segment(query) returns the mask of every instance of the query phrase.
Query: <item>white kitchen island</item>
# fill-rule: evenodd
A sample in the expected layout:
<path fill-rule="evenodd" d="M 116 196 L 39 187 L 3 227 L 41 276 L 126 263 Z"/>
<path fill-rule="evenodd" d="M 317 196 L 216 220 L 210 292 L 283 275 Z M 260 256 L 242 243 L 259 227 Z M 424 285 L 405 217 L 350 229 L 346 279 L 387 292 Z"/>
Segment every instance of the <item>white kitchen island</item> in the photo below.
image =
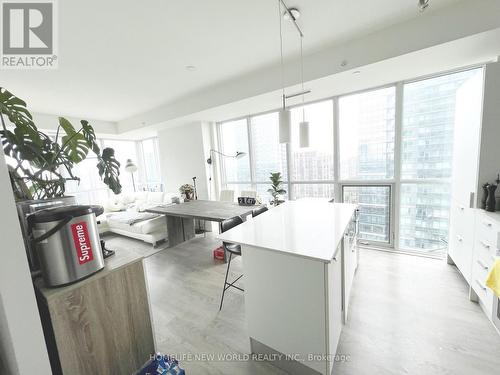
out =
<path fill-rule="evenodd" d="M 262 359 L 271 360 L 274 364 L 292 374 L 331 374 L 341 330 L 347 316 L 350 289 L 358 261 L 356 242 L 356 205 L 330 203 L 324 200 L 288 201 L 218 236 L 221 240 L 241 244 L 244 275 L 245 299 L 245 310 L 252 353 Z"/>

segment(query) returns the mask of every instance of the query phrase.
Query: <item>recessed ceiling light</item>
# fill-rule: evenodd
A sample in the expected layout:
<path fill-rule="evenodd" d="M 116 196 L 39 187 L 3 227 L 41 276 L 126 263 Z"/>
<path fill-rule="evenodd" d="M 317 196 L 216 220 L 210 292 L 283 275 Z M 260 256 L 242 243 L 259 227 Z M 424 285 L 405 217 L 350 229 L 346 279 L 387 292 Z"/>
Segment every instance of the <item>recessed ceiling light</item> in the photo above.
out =
<path fill-rule="evenodd" d="M 352 74 L 356 75 L 361 73 L 361 71 L 357 70 L 355 72 L 354 70 Z"/>
<path fill-rule="evenodd" d="M 185 69 L 188 71 L 195 71 L 196 69 L 196 67 L 192 65 L 189 65 L 185 66 Z"/>
<path fill-rule="evenodd" d="M 290 11 L 295 20 L 299 19 L 301 14 L 299 10 L 295 8 L 290 8 Z M 291 19 L 290 15 L 286 10 L 283 15 L 283 17 L 285 20 L 289 20 Z"/>

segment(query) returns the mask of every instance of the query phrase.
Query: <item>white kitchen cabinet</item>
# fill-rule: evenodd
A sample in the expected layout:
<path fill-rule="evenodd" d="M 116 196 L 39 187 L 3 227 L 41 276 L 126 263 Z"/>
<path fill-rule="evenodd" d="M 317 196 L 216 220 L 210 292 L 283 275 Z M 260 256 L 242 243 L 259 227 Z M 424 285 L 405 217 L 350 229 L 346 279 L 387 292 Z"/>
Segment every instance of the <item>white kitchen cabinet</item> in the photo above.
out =
<path fill-rule="evenodd" d="M 474 229 L 475 235 L 475 240 L 473 252 L 471 283 L 471 287 L 477 297 L 477 299 L 487 316 L 491 319 L 493 312 L 494 294 L 485 284 L 489 271 L 498 256 L 500 256 L 500 213 L 490 213 L 483 210 L 477 209 Z"/>
<path fill-rule="evenodd" d="M 471 280 L 472 264 L 474 241 L 474 213 L 473 209 L 477 194 L 478 166 L 481 129 L 481 117 L 480 119 L 482 97 L 470 96 L 480 91 L 483 79 L 482 75 L 476 75 L 462 86 L 457 92 L 454 131 L 454 142 L 453 165 L 449 232 L 448 261 L 455 263 L 470 286 Z"/>
<path fill-rule="evenodd" d="M 272 360 L 279 357 L 268 356 L 274 364 L 290 374 L 331 374 L 345 316 L 344 311 L 350 292 L 357 260 L 356 248 L 351 245 L 350 229 L 357 227 L 352 224 L 357 205 L 331 203 L 324 201 L 298 201 L 286 202 L 261 215 L 219 235 L 220 240 L 241 244 L 243 266 L 245 278 L 245 314 L 252 353 L 265 355 L 282 354 L 290 357 L 290 361 Z"/>
<path fill-rule="evenodd" d="M 343 306 L 342 270 L 343 264 L 343 258 L 342 253 L 340 250 L 332 263 L 328 264 L 328 309 L 329 313 L 328 324 L 328 338 L 329 336 L 327 353 L 331 355 L 335 356 L 341 333 L 344 321 Z M 330 360 L 328 365 L 329 373 L 331 373 L 333 367 L 334 361 Z"/>
<path fill-rule="evenodd" d="M 352 220 L 344 236 L 343 243 L 343 251 L 344 283 L 345 284 L 343 297 L 344 305 L 344 310 L 343 319 L 345 323 L 348 318 L 349 305 L 350 297 L 354 275 L 358 265 L 358 257 L 357 236 L 356 221 Z"/>
<path fill-rule="evenodd" d="M 453 199 L 451 200 L 450 215 L 450 227 L 449 238 L 448 255 L 460 271 L 469 285 L 471 284 L 471 273 L 474 242 L 474 209 L 473 209 Z"/>
<path fill-rule="evenodd" d="M 494 295 L 485 284 L 488 273 L 495 259 L 500 256 L 500 212 L 491 213 L 479 208 L 482 194 L 482 185 L 487 182 L 493 183 L 500 170 L 500 149 L 498 145 L 500 130 L 498 123 L 500 112 L 499 100 L 500 96 L 500 62 L 485 65 L 484 78 L 478 75 L 465 84 L 457 93 L 454 130 L 453 171 L 451 182 L 452 186 L 449 231 L 448 263 L 456 265 L 469 285 L 470 299 L 478 302 L 488 318 L 492 320 Z M 484 80 L 483 98 L 474 94 Z"/>

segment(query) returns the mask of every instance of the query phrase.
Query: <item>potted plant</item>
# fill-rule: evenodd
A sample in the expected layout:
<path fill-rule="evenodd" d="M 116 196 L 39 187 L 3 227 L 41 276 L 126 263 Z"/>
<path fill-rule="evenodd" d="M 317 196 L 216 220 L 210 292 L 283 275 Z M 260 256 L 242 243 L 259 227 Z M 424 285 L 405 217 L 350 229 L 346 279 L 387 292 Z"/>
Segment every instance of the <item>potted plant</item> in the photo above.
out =
<path fill-rule="evenodd" d="M 183 184 L 179 189 L 180 193 L 185 196 L 185 201 L 188 201 L 193 199 L 194 193 L 194 188 L 192 185 L 188 184 Z"/>
<path fill-rule="evenodd" d="M 285 201 L 279 198 L 286 193 L 286 189 L 285 191 L 282 186 L 283 182 L 282 181 L 282 177 L 280 172 L 270 173 L 271 187 L 268 191 L 271 195 L 272 195 L 273 199 L 270 204 L 277 206 Z"/>
<path fill-rule="evenodd" d="M 74 166 L 86 159 L 90 151 L 97 156 L 96 168 L 104 183 L 116 194 L 121 193 L 121 185 L 119 179 L 119 173 L 120 163 L 114 158 L 114 149 L 105 147 L 102 151 L 96 141 L 96 136 L 93 128 L 85 119 L 80 122 L 81 127 L 77 130 L 66 118 L 60 117 L 56 133 L 53 138 L 37 129 L 31 114 L 26 107 L 26 103 L 4 88 L 0 88 L 0 118 L 1 124 L 0 137 L 4 153 L 15 161 L 15 166 L 9 166 L 9 173 L 16 200 L 47 199 L 65 196 L 65 183 L 70 180 L 80 181 L 73 173 Z"/>

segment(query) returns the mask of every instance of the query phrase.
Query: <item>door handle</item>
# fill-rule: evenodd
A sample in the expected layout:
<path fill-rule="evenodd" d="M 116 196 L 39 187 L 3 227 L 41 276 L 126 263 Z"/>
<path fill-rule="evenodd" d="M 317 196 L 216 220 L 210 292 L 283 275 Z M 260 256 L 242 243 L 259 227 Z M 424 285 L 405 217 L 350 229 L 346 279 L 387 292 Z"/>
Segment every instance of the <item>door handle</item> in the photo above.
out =
<path fill-rule="evenodd" d="M 469 206 L 470 208 L 474 208 L 475 193 L 474 192 L 470 192 L 470 199 Z"/>
<path fill-rule="evenodd" d="M 459 242 L 463 242 L 463 238 L 461 236 L 457 235 L 457 239 Z"/>
<path fill-rule="evenodd" d="M 485 248 L 489 250 L 491 247 L 491 246 L 483 241 L 480 241 L 481 245 Z"/>
<path fill-rule="evenodd" d="M 483 220 L 483 224 L 488 227 L 492 227 L 492 223 L 488 222 L 484 222 Z"/>
<path fill-rule="evenodd" d="M 489 270 L 489 267 L 485 265 L 479 260 L 477 260 L 477 263 L 485 270 Z"/>
<path fill-rule="evenodd" d="M 483 286 L 483 284 L 476 279 L 476 282 L 483 291 L 486 291 L 487 290 L 485 286 Z"/>

